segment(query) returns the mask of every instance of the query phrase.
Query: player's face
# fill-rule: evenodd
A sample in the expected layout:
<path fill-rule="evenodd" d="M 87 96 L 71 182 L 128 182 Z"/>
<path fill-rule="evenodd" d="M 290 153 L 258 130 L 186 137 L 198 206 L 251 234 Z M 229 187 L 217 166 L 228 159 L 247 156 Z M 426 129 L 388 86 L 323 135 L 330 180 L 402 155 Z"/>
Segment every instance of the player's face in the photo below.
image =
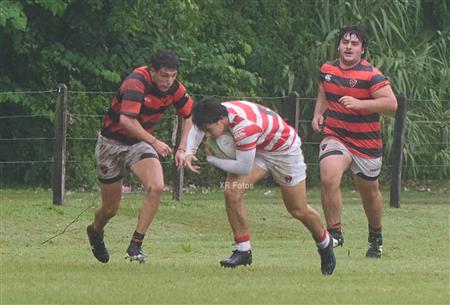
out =
<path fill-rule="evenodd" d="M 162 68 L 158 70 L 154 70 L 152 67 L 150 70 L 152 80 L 156 85 L 161 92 L 166 92 L 172 85 L 176 79 L 177 73 L 177 69 Z"/>
<path fill-rule="evenodd" d="M 215 139 L 227 131 L 228 127 L 226 125 L 226 118 L 223 118 L 218 121 L 218 122 L 210 124 L 206 124 L 203 128 L 203 130 L 207 136 L 212 138 Z"/>
<path fill-rule="evenodd" d="M 340 59 L 342 63 L 346 66 L 352 66 L 358 63 L 361 59 L 365 51 L 362 46 L 362 43 L 356 35 L 352 34 L 345 34 L 340 41 L 339 45 Z"/>

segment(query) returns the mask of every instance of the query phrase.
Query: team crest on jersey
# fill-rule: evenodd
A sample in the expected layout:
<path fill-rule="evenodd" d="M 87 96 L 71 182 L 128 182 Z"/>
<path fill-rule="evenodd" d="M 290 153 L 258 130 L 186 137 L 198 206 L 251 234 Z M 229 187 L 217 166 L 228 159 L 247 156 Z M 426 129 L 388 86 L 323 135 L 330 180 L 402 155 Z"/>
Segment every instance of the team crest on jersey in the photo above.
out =
<path fill-rule="evenodd" d="M 324 75 L 326 76 L 324 77 L 327 82 L 330 82 L 332 77 L 330 74 L 326 74 L 328 75 Z"/>
<path fill-rule="evenodd" d="M 239 141 L 243 139 L 247 136 L 245 131 L 244 129 L 240 129 L 235 131 L 234 130 L 233 135 L 235 139 L 235 141 Z"/>
<path fill-rule="evenodd" d="M 349 83 L 352 88 L 356 86 L 357 82 L 357 80 L 355 79 L 350 79 Z"/>
<path fill-rule="evenodd" d="M 321 147 L 321 150 L 325 150 L 325 149 L 327 146 L 327 144 L 323 144 Z"/>
<path fill-rule="evenodd" d="M 285 176 L 284 179 L 286 183 L 290 183 L 292 180 L 292 176 Z"/>

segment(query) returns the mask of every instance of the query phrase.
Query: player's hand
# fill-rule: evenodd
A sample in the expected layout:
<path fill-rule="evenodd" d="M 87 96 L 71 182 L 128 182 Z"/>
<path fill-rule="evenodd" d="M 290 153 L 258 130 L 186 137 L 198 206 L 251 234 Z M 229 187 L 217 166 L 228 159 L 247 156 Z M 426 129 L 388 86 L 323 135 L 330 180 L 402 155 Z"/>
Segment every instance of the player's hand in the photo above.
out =
<path fill-rule="evenodd" d="M 191 154 L 191 155 L 186 156 L 184 164 L 184 166 L 190 170 L 191 171 L 198 174 L 199 172 L 200 174 L 200 166 L 196 164 L 193 163 L 198 161 L 198 159 L 195 155 Z"/>
<path fill-rule="evenodd" d="M 322 115 L 318 115 L 314 117 L 312 121 L 312 127 L 315 132 L 322 132 L 324 125 L 324 116 Z"/>
<path fill-rule="evenodd" d="M 185 151 L 183 150 L 177 150 L 175 154 L 175 163 L 178 170 L 180 170 L 184 165 L 186 157 L 185 155 Z"/>
<path fill-rule="evenodd" d="M 172 153 L 172 150 L 169 145 L 159 140 L 156 140 L 155 143 L 152 144 L 153 147 L 159 155 L 165 157 Z"/>
<path fill-rule="evenodd" d="M 363 104 L 361 100 L 355 98 L 350 96 L 344 96 L 339 99 L 339 103 L 345 107 L 345 108 L 353 110 L 362 110 L 363 108 L 362 109 Z"/>

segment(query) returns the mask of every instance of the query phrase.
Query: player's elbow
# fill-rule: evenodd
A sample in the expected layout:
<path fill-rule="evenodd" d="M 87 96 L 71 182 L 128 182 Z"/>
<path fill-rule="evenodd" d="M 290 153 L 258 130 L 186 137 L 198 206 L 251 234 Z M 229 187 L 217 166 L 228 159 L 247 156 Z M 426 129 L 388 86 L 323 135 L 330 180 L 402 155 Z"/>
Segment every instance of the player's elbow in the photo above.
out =
<path fill-rule="evenodd" d="M 132 120 L 134 119 L 125 115 L 120 115 L 119 120 L 119 126 L 124 129 L 128 129 L 131 123 L 131 119 Z"/>
<path fill-rule="evenodd" d="M 391 112 L 395 112 L 396 111 L 398 107 L 398 103 L 396 98 L 394 96 L 392 99 L 391 97 L 390 110 Z"/>

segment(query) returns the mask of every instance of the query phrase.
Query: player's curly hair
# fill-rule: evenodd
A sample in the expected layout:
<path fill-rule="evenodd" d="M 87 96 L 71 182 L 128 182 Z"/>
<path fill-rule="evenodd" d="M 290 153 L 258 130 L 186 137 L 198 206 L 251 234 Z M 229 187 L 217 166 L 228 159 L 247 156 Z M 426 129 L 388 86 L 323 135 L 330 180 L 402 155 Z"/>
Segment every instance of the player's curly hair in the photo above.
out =
<path fill-rule="evenodd" d="M 366 27 L 362 25 L 349 25 L 344 27 L 340 30 L 340 31 L 338 35 L 337 45 L 339 48 L 339 44 L 342 38 L 347 34 L 351 35 L 355 35 L 361 42 L 362 43 L 362 47 L 365 51 L 363 55 L 362 53 L 363 58 L 365 56 L 367 52 L 368 42 L 368 36 Z"/>
<path fill-rule="evenodd" d="M 179 60 L 174 50 L 168 49 L 162 49 L 158 50 L 152 55 L 151 60 L 151 65 L 149 66 L 155 70 L 160 70 L 161 68 L 178 69 L 180 65 Z"/>
<path fill-rule="evenodd" d="M 212 124 L 216 123 L 223 117 L 228 116 L 228 112 L 225 106 L 221 105 L 222 101 L 215 97 L 211 96 L 206 96 L 195 105 L 192 112 L 192 119 L 194 124 L 199 128 L 203 130 L 206 124 Z"/>

